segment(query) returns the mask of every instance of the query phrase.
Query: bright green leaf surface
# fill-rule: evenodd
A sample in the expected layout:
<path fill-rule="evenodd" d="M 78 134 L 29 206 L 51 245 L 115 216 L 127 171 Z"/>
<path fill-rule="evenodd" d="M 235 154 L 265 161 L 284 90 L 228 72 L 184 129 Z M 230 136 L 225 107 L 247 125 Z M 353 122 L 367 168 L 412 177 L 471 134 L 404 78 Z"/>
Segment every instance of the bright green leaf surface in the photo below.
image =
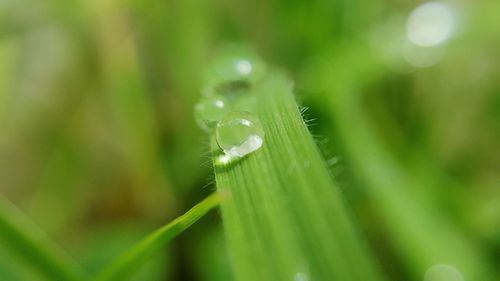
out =
<path fill-rule="evenodd" d="M 371 257 L 359 237 L 340 191 L 331 178 L 323 160 L 302 118 L 293 96 L 291 82 L 281 75 L 273 74 L 252 89 L 257 98 L 254 112 L 260 119 L 265 131 L 265 140 L 262 148 L 244 158 L 226 163 L 224 156 L 218 150 L 214 154 L 215 171 L 218 191 L 228 197 L 222 205 L 223 217 L 230 251 L 233 261 L 236 278 L 240 281 L 331 280 L 381 280 L 372 262 Z"/>

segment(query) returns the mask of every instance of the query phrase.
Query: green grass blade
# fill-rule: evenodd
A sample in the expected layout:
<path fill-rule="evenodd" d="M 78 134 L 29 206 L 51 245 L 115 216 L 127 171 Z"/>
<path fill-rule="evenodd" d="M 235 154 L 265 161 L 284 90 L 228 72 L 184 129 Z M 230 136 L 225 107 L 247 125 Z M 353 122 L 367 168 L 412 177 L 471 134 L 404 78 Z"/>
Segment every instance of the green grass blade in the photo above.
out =
<path fill-rule="evenodd" d="M 227 163 L 219 150 L 215 148 L 214 161 L 217 189 L 229 198 L 222 203 L 222 213 L 230 252 L 237 280 L 242 281 L 338 280 L 362 281 L 371 280 L 381 280 L 369 254 L 360 240 L 338 188 L 333 182 L 325 164 L 303 120 L 292 93 L 291 82 L 280 74 L 272 74 L 262 82 L 254 86 L 252 92 L 257 101 L 253 111 L 260 119 L 266 133 L 263 148 L 238 161 Z"/>
<path fill-rule="evenodd" d="M 72 262 L 71 258 L 67 255 L 56 245 L 37 227 L 18 209 L 4 197 L 0 195 L 0 239 L 4 240 L 6 245 L 18 254 L 24 261 L 28 263 L 48 280 L 61 281 L 77 281 L 86 279 L 84 273 Z"/>
<path fill-rule="evenodd" d="M 100 274 L 96 279 L 102 281 L 121 280 L 125 280 L 141 267 L 146 260 L 157 251 L 161 249 L 166 243 L 181 233 L 205 215 L 206 213 L 220 204 L 221 198 L 216 192 L 196 205 L 183 215 L 149 235 L 118 258 Z"/>
<path fill-rule="evenodd" d="M 360 58 L 359 54 L 370 53 L 365 48 L 352 45 L 338 51 L 333 60 L 336 66 L 325 72 L 331 77 L 337 77 L 334 81 L 325 77 L 330 95 L 326 95 L 331 106 L 331 121 L 335 121 L 349 159 L 353 164 L 355 172 L 364 182 L 368 194 L 377 205 L 377 210 L 380 214 L 391 237 L 391 241 L 407 263 L 414 276 L 423 276 L 428 268 L 434 265 L 443 263 L 452 265 L 462 272 L 466 280 L 492 280 L 491 268 L 479 246 L 470 239 L 446 218 L 419 190 L 425 189 L 426 181 L 417 177 L 399 166 L 397 162 L 384 147 L 383 143 L 362 107 L 361 96 L 363 86 L 387 73 L 381 63 L 368 56 Z"/>

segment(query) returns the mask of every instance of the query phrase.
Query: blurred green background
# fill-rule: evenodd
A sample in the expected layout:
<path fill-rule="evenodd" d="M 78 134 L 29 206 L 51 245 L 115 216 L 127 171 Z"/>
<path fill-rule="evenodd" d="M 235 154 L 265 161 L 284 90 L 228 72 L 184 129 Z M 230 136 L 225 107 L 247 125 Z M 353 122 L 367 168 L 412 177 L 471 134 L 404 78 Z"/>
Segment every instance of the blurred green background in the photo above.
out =
<path fill-rule="evenodd" d="M 228 43 L 251 45 L 268 64 L 280 66 L 294 79 L 298 100 L 309 109 L 305 116 L 314 120 L 310 127 L 331 169 L 385 273 L 393 280 L 422 280 L 424 274 L 415 274 L 390 238 L 393 229 L 378 211 L 380 202 L 369 192 L 371 176 L 352 155 L 357 150 L 374 164 L 380 160 L 381 173 L 402 172 L 415 193 L 422 197 L 462 236 L 478 247 L 489 264 L 500 265 L 500 15 L 500 2 L 483 0 L 439 2 L 430 5 L 423 1 L 297 0 L 212 1 L 190 0 L 0 0 L 0 192 L 12 201 L 92 273 L 144 235 L 174 218 L 214 190 L 207 138 L 197 127 L 191 111 L 200 94 L 202 75 L 207 63 Z M 232 280 L 219 214 L 213 213 L 179 238 L 145 267 L 135 280 Z M 0 280 L 39 280 L 29 267 L 19 262 L 0 241 Z M 330 85 L 348 85 L 339 89 L 356 89 L 356 101 L 343 104 Z M 365 132 L 356 117 L 359 111 L 372 130 Z M 365 134 L 378 141 L 368 143 Z M 363 138 L 367 143 L 349 141 Z M 432 229 L 422 229 L 432 235 Z"/>

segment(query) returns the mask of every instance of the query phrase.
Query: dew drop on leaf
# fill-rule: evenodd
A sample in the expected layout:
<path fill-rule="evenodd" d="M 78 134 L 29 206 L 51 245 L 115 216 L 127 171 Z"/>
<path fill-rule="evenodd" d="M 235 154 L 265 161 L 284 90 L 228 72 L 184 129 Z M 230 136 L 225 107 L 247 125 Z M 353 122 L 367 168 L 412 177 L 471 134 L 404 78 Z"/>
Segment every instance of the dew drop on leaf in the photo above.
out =
<path fill-rule="evenodd" d="M 261 148 L 264 141 L 264 130 L 258 118 L 249 112 L 243 111 L 233 111 L 226 116 L 217 124 L 216 131 L 216 142 L 226 155 L 233 157 L 243 157 Z"/>
<path fill-rule="evenodd" d="M 195 105 L 194 110 L 195 119 L 200 127 L 201 128 L 206 131 L 210 131 L 216 127 L 217 123 L 221 120 L 230 112 L 230 108 L 229 103 L 226 98 L 218 95 L 214 95 L 212 96 L 202 97 L 199 102 Z"/>
<path fill-rule="evenodd" d="M 425 274 L 424 281 L 464 281 L 464 279 L 460 271 L 455 267 L 450 265 L 442 264 L 438 264 L 429 268 Z"/>
<path fill-rule="evenodd" d="M 295 276 L 294 281 L 310 281 L 308 275 L 304 274 L 306 273 L 299 272 L 295 274 Z"/>
<path fill-rule="evenodd" d="M 256 56 L 251 54 L 241 54 L 237 53 L 220 58 L 210 65 L 205 76 L 205 81 L 202 93 L 208 96 L 223 91 L 234 90 L 241 86 L 244 88 L 248 85 L 254 84 L 262 78 L 265 73 L 266 68 L 264 63 Z"/>

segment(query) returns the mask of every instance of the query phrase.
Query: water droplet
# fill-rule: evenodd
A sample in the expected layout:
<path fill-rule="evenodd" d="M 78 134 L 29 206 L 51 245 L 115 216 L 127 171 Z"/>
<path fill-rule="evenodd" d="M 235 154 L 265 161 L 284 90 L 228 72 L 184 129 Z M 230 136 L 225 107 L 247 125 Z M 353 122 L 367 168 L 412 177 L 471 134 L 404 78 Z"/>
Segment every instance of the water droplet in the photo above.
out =
<path fill-rule="evenodd" d="M 260 122 L 259 119 L 250 113 L 245 111 L 235 111 L 230 113 L 222 120 L 217 124 L 216 131 L 216 139 L 219 146 L 224 152 L 227 155 L 234 157 L 242 157 L 255 151 L 262 147 L 264 139 L 264 131 Z"/>
<path fill-rule="evenodd" d="M 238 50 L 240 51 L 231 51 L 223 56 L 215 59 L 213 63 L 211 63 L 205 74 L 204 90 L 201 92 L 206 95 L 219 94 L 222 92 L 238 90 L 240 88 L 244 89 L 259 81 L 264 75 L 266 70 L 265 64 L 257 56 L 250 52 Z"/>
<path fill-rule="evenodd" d="M 442 264 L 438 264 L 431 267 L 427 270 L 425 274 L 424 281 L 464 281 L 464 278 L 459 270 L 455 267 L 450 265 Z"/>
<path fill-rule="evenodd" d="M 295 276 L 294 281 L 309 281 L 309 279 L 308 275 L 302 272 L 299 272 L 295 274 Z"/>
<path fill-rule="evenodd" d="M 217 95 L 202 97 L 199 102 L 195 105 L 194 112 L 195 118 L 199 126 L 204 130 L 209 131 L 216 127 L 217 123 L 225 116 L 230 112 L 229 103 L 224 97 Z"/>
<path fill-rule="evenodd" d="M 215 161 L 214 162 L 216 166 L 222 166 L 227 165 L 237 159 L 234 159 L 236 158 L 226 154 L 222 154 L 215 157 Z"/>

